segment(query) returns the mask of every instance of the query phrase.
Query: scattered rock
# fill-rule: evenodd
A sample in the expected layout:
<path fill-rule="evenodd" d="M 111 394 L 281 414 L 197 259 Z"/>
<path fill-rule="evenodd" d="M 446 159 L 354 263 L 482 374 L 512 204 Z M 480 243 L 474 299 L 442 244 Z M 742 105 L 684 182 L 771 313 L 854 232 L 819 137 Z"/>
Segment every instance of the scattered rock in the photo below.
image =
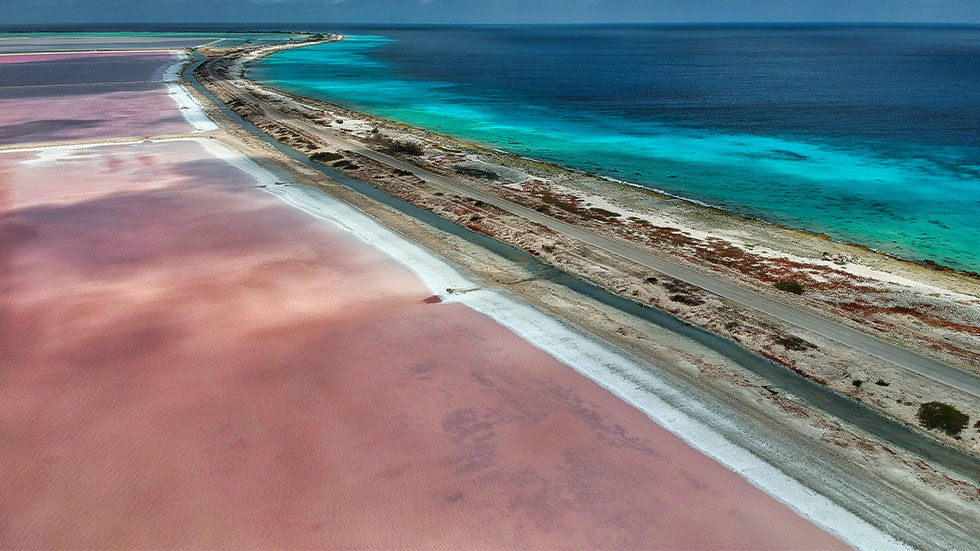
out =
<path fill-rule="evenodd" d="M 834 262 L 836 264 L 841 265 L 845 265 L 854 262 L 854 257 L 842 252 L 832 253 L 824 251 L 822 255 L 822 260 Z"/>
<path fill-rule="evenodd" d="M 704 301 L 690 295 L 680 294 L 676 294 L 669 297 L 671 301 L 692 306 L 698 306 L 704 304 Z"/>
<path fill-rule="evenodd" d="M 456 164 L 453 168 L 457 173 L 483 179 L 496 180 L 500 180 L 512 184 L 522 183 L 528 180 L 531 176 L 521 170 L 480 161 L 468 161 Z"/>
<path fill-rule="evenodd" d="M 776 343 L 788 350 L 799 351 L 804 351 L 817 346 L 795 335 L 784 335 L 776 339 Z"/>

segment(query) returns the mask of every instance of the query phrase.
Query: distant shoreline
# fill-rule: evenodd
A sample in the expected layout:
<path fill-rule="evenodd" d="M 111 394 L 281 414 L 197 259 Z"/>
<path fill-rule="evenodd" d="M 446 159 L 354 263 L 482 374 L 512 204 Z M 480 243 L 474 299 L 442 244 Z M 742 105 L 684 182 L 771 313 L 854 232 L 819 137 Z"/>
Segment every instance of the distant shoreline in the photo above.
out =
<path fill-rule="evenodd" d="M 613 184 L 635 188 L 648 192 L 683 201 L 694 207 L 708 209 L 748 222 L 755 222 L 792 232 L 797 232 L 840 245 L 857 248 L 902 262 L 906 262 L 939 271 L 951 272 L 975 279 L 980 280 L 980 271 L 954 267 L 928 258 L 917 259 L 878 249 L 872 246 L 856 241 L 837 238 L 826 233 L 780 223 L 760 217 L 755 217 L 677 193 L 595 172 L 584 170 L 553 160 L 542 160 L 529 155 L 509 151 L 501 147 L 479 143 L 469 139 L 443 133 L 400 121 L 371 114 L 338 104 L 334 103 L 337 107 L 354 112 L 366 117 L 409 128 L 419 132 L 470 145 L 483 149 L 493 150 L 505 155 L 521 159 L 530 162 L 548 165 L 562 171 L 601 179 Z M 296 93 L 271 84 L 249 79 L 255 84 L 285 94 L 320 102 L 331 103 L 330 101 Z M 260 57 L 250 60 L 249 64 L 278 52 L 273 51 Z"/>
<path fill-rule="evenodd" d="M 641 177 L 642 183 L 631 181 L 632 170 L 644 170 L 647 157 L 640 153 L 637 162 L 630 161 L 628 150 L 614 150 L 617 155 L 627 155 L 627 160 L 612 159 L 609 166 L 597 167 L 606 164 L 598 157 L 593 164 L 575 155 L 579 147 L 594 147 L 588 140 L 568 147 L 568 151 L 561 149 L 546 149 L 552 153 L 544 160 L 530 150 L 538 141 L 527 142 L 520 152 L 512 151 L 506 141 L 506 135 L 492 134 L 493 141 L 480 140 L 485 132 L 479 130 L 461 135 L 450 130 L 431 130 L 424 124 L 425 116 L 418 120 L 408 117 L 411 122 L 365 112 L 356 102 L 351 105 L 350 98 L 338 99 L 303 88 L 302 79 L 294 88 L 272 81 L 256 82 L 263 86 L 296 96 L 333 104 L 368 117 L 412 128 L 416 131 L 439 136 L 486 149 L 498 149 L 500 153 L 519 157 L 530 162 L 547 164 L 571 173 L 591 176 L 619 184 L 647 190 L 703 207 L 717 209 L 742 219 L 761 222 L 776 227 L 830 240 L 837 244 L 851 246 L 941 271 L 949 270 L 980 280 L 977 257 L 970 253 L 969 239 L 941 224 L 927 225 L 925 214 L 910 221 L 911 227 L 903 228 L 899 221 L 903 218 L 896 202 L 887 202 L 886 207 L 894 209 L 878 217 L 871 207 L 855 207 L 840 215 L 821 215 L 820 210 L 834 204 L 834 185 L 816 186 L 818 198 L 797 208 L 783 199 L 751 201 L 765 195 L 772 185 L 766 186 L 762 180 L 785 181 L 786 186 L 798 186 L 798 180 L 793 171 L 833 169 L 839 155 L 845 162 L 864 163 L 880 163 L 872 166 L 879 173 L 853 177 L 855 184 L 874 184 L 872 178 L 884 178 L 887 184 L 892 184 L 890 170 L 895 173 L 895 193 L 904 193 L 903 182 L 929 171 L 913 166 L 905 172 L 906 163 L 893 170 L 890 157 L 874 157 L 881 154 L 875 144 L 879 141 L 889 147 L 888 140 L 867 137 L 866 148 L 855 146 L 853 156 L 846 145 L 828 145 L 821 142 L 808 142 L 806 137 L 760 135 L 763 141 L 778 138 L 792 141 L 800 139 L 800 151 L 810 156 L 809 148 L 814 150 L 812 158 L 799 168 L 772 168 L 788 172 L 766 173 L 767 165 L 754 163 L 728 177 L 722 174 L 713 185 L 711 178 L 729 165 L 720 163 L 717 168 L 710 162 L 737 163 L 740 158 L 766 153 L 765 147 L 777 147 L 769 144 L 751 142 L 743 154 L 729 154 L 722 148 L 729 148 L 743 136 L 733 134 L 730 140 L 723 131 L 718 147 L 723 160 L 706 162 L 703 174 L 697 165 L 688 176 L 683 172 L 670 173 L 675 162 L 681 172 L 687 164 L 698 162 L 691 154 L 665 158 L 665 169 L 653 167 Z M 925 182 L 923 197 L 930 198 L 940 193 L 939 182 L 944 172 Z M 953 205 L 951 227 L 959 230 L 969 209 Z M 670 135 L 651 134 L 651 142 L 642 141 L 644 148 L 661 145 Z M 733 192 L 741 181 L 759 184 L 744 184 L 748 189 L 744 197 Z M 565 128 L 559 125 L 532 125 L 528 129 L 518 128 L 521 132 L 540 128 Z M 930 216 L 940 216 L 937 208 L 925 208 Z M 772 197 L 783 197 L 783 193 L 773 190 Z M 556 147 L 551 140 L 542 142 L 545 146 Z M 724 191 L 710 192 L 714 184 Z M 382 95 L 382 102 L 391 101 L 387 95 Z M 855 201 L 856 205 L 873 204 L 869 202 Z M 445 128 L 454 128 L 452 118 Z M 618 139 L 621 135 L 615 132 L 610 136 Z M 850 182 L 846 173 L 841 181 Z M 957 154 L 972 155 L 972 150 Z M 853 212 L 854 219 L 844 217 Z M 683 142 L 677 148 L 683 148 L 687 142 Z M 683 180 L 664 179 L 677 177 Z M 925 143 L 922 148 L 932 147 Z M 963 163 L 971 159 L 964 157 Z M 855 174 L 861 174 L 856 167 Z M 578 132 L 573 128 L 568 132 Z"/>

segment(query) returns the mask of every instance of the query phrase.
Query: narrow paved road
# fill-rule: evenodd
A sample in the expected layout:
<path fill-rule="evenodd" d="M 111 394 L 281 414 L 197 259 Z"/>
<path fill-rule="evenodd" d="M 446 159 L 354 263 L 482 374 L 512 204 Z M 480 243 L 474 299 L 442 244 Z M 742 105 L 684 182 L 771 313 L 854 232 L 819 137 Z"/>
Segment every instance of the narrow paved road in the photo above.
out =
<path fill-rule="evenodd" d="M 711 275 L 655 255 L 623 242 L 604 237 L 587 229 L 567 223 L 488 193 L 467 183 L 437 174 L 367 148 L 328 129 L 314 125 L 303 119 L 284 113 L 266 102 L 252 95 L 233 82 L 219 76 L 210 61 L 203 64 L 210 78 L 239 99 L 259 106 L 270 119 L 305 131 L 340 149 L 350 151 L 394 168 L 410 172 L 424 181 L 480 201 L 616 255 L 768 315 L 866 353 L 933 380 L 980 398 L 980 377 L 910 350 L 744 288 Z"/>

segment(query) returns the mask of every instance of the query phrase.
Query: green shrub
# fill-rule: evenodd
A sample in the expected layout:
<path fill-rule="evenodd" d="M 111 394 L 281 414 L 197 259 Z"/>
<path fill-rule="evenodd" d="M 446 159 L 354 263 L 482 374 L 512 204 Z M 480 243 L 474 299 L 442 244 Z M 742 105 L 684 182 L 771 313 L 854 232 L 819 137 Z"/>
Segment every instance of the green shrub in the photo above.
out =
<path fill-rule="evenodd" d="M 415 140 L 407 139 L 395 139 L 383 134 L 373 132 L 364 139 L 369 143 L 378 145 L 393 153 L 404 153 L 415 156 L 419 156 L 424 154 L 424 146 Z"/>
<path fill-rule="evenodd" d="M 952 436 L 956 435 L 968 425 L 969 416 L 949 404 L 938 402 L 929 402 L 921 405 L 918 411 L 917 416 L 921 425 L 929 429 L 936 429 L 941 430 Z"/>
<path fill-rule="evenodd" d="M 394 143 L 393 139 L 383 134 L 377 133 L 373 133 L 365 139 L 367 142 L 379 145 L 386 148 L 390 147 Z"/>
<path fill-rule="evenodd" d="M 344 158 L 339 154 L 330 152 L 318 151 L 309 156 L 311 160 L 317 162 L 324 164 Z"/>
<path fill-rule="evenodd" d="M 391 152 L 398 153 L 405 153 L 410 155 L 419 156 L 424 154 L 424 147 L 419 143 L 414 141 L 404 140 L 396 140 L 388 147 Z"/>
<path fill-rule="evenodd" d="M 787 280 L 783 280 L 773 284 L 777 289 L 782 291 L 800 295 L 804 294 L 805 290 L 805 286 L 797 281 Z"/>

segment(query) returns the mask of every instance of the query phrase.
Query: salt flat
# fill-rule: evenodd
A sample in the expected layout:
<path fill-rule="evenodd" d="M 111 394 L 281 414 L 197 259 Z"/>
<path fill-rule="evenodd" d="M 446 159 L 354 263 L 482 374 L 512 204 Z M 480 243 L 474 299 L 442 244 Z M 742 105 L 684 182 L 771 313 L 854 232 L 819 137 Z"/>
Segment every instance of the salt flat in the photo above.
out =
<path fill-rule="evenodd" d="M 133 82 L 156 82 L 164 80 L 164 71 L 178 59 L 178 54 L 168 51 L 153 52 L 90 52 L 5 55 L 0 56 L 0 87 L 89 84 L 94 83 Z"/>

